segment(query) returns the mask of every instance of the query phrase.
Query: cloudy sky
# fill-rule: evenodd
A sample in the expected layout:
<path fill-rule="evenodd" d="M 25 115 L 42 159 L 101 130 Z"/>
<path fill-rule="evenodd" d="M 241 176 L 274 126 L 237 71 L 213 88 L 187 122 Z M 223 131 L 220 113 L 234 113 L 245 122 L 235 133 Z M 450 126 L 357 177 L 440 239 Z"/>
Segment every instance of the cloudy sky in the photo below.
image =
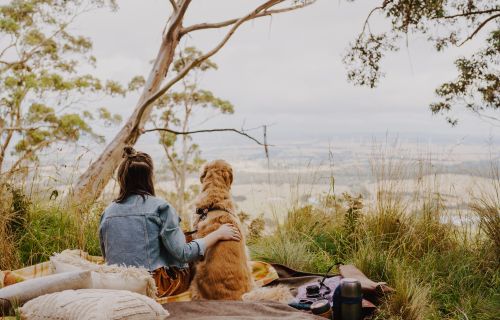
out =
<path fill-rule="evenodd" d="M 270 129 L 270 139 L 284 143 L 300 140 L 325 141 L 339 136 L 378 135 L 387 132 L 396 135 L 410 135 L 424 140 L 446 138 L 450 141 L 485 141 L 490 137 L 499 137 L 500 129 L 474 116 L 459 111 L 460 125 L 452 129 L 441 116 L 432 116 L 428 108 L 429 103 L 435 100 L 434 89 L 442 82 L 451 80 L 457 75 L 452 60 L 461 55 L 466 55 L 478 48 L 484 36 L 460 49 L 438 53 L 420 36 L 410 36 L 409 46 L 389 56 L 384 63 L 386 75 L 378 89 L 357 88 L 346 81 L 346 73 L 341 58 L 348 45 L 360 30 L 365 17 L 376 3 L 370 0 L 359 0 L 354 4 L 341 0 L 318 0 L 317 4 L 305 9 L 251 22 L 241 28 L 228 44 L 213 60 L 219 65 L 219 70 L 203 76 L 202 87 L 235 104 L 235 115 L 217 117 L 201 126 L 206 127 L 252 127 L 264 124 L 274 124 Z M 101 77 L 115 79 L 125 82 L 135 75 L 147 76 L 150 69 L 149 61 L 156 55 L 165 23 L 170 13 L 168 0 L 118 0 L 120 10 L 114 13 L 104 10 L 90 13 L 78 20 L 74 30 L 93 39 L 98 65 L 92 72 Z M 242 15 L 260 1 L 255 0 L 193 0 L 185 24 L 217 21 Z M 182 46 L 196 46 L 203 50 L 211 48 L 224 34 L 223 30 L 198 32 L 183 42 Z M 124 100 L 103 101 L 113 110 L 126 117 L 130 115 L 137 100 L 137 94 L 132 94 Z M 221 137 L 204 136 L 197 138 L 207 143 Z M 119 128 L 115 128 L 106 133 L 111 137 Z M 375 22 L 374 28 L 382 28 L 384 24 Z M 224 136 L 228 141 L 241 138 Z"/>

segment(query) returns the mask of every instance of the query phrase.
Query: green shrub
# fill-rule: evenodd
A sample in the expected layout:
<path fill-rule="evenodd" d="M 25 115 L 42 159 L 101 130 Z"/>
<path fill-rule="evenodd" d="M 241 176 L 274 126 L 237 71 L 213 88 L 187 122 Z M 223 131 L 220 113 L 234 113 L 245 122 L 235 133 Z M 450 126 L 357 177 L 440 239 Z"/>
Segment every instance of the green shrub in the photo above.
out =
<path fill-rule="evenodd" d="M 85 213 L 81 213 L 77 206 L 73 207 L 68 205 L 62 207 L 60 203 L 42 201 L 38 199 L 29 198 L 19 189 L 8 188 L 4 186 L 4 191 L 2 195 L 0 210 L 0 249 L 2 253 L 0 260 L 0 269 L 14 269 L 48 260 L 51 255 L 66 249 L 80 249 L 85 250 L 94 255 L 100 255 L 99 241 L 97 233 L 102 206 L 96 203 Z"/>
<path fill-rule="evenodd" d="M 45 261 L 56 252 L 60 252 L 66 249 L 80 249 L 88 251 L 91 254 L 100 254 L 99 244 L 97 237 L 98 219 L 94 217 L 81 218 L 72 213 L 57 207 L 34 205 L 29 212 L 24 234 L 19 240 L 18 248 L 21 261 L 24 265 L 30 265 Z"/>

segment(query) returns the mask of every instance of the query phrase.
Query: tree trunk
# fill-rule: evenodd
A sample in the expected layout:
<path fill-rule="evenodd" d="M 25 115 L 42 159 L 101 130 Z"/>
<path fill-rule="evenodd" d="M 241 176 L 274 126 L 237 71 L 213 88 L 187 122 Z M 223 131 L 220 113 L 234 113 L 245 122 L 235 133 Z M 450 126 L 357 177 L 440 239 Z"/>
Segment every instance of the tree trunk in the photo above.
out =
<path fill-rule="evenodd" d="M 187 214 L 187 211 L 185 205 L 186 183 L 186 175 L 187 167 L 186 165 L 188 160 L 187 149 L 187 136 L 183 136 L 182 147 L 183 151 L 182 162 L 182 167 L 180 177 L 180 194 L 177 195 L 180 196 L 179 207 L 179 209 L 182 213 L 187 219 L 189 225 L 191 228 L 191 219 L 190 215 Z"/>
<path fill-rule="evenodd" d="M 186 176 L 188 156 L 187 143 L 187 136 L 183 134 L 182 138 L 181 149 L 181 165 L 179 171 L 179 177 L 177 182 L 176 180 L 177 198 L 177 208 L 176 208 L 182 217 L 187 223 L 189 227 L 192 227 L 191 220 L 191 215 L 187 214 L 185 197 L 186 189 Z M 188 119 L 189 117 L 188 108 L 185 104 L 185 110 L 184 119 L 182 125 L 182 130 L 187 132 Z M 184 87 L 185 92 L 187 87 Z"/>
<path fill-rule="evenodd" d="M 72 196 L 73 200 L 81 203 L 85 203 L 95 200 L 102 192 L 112 177 L 113 173 L 119 164 L 122 156 L 124 146 L 135 144 L 141 133 L 133 126 L 139 122 L 138 128 L 142 128 L 145 122 L 148 120 L 152 110 L 152 104 L 148 107 L 139 119 L 139 106 L 158 90 L 172 62 L 179 39 L 179 27 L 173 32 L 172 37 L 164 37 L 159 51 L 153 67 L 134 112 L 120 131 L 100 155 L 79 178 L 73 189 Z"/>

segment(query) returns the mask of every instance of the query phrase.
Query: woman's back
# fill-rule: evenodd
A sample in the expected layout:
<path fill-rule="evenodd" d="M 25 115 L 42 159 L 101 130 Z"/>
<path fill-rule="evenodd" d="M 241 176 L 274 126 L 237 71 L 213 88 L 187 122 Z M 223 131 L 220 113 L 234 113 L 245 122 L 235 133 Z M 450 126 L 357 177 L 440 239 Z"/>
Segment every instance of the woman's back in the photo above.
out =
<path fill-rule="evenodd" d="M 143 267 L 149 270 L 153 270 L 166 265 L 176 265 L 175 261 L 169 261 L 169 256 L 161 242 L 161 238 L 159 236 L 163 223 L 160 215 L 162 211 L 168 211 L 170 206 L 166 201 L 152 196 L 148 196 L 130 195 L 122 203 L 114 202 L 106 208 L 102 217 L 99 232 L 101 240 L 101 248 L 106 259 L 107 263 L 131 266 Z"/>

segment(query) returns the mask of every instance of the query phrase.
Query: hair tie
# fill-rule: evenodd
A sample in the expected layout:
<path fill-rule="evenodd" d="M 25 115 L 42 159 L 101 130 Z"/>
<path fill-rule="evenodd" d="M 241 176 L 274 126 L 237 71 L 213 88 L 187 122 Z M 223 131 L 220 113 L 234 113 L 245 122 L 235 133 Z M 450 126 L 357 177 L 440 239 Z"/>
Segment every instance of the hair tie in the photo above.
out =
<path fill-rule="evenodd" d="M 135 157 L 137 154 L 136 150 L 132 147 L 131 146 L 127 146 L 123 148 L 123 153 L 122 157 L 124 158 L 126 157 L 130 159 L 131 158 Z"/>

